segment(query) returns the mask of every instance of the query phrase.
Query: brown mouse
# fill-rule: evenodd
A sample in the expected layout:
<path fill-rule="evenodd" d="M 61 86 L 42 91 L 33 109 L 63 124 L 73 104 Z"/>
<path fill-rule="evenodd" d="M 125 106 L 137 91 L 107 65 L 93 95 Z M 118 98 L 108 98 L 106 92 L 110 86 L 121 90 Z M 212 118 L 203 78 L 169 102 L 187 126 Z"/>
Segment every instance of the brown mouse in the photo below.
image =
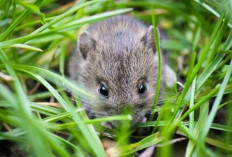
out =
<path fill-rule="evenodd" d="M 134 109 L 133 120 L 133 124 L 143 121 L 145 117 L 146 111 L 152 108 L 156 89 L 158 70 L 158 56 L 157 54 L 153 36 L 153 26 L 149 27 L 138 20 L 134 18 L 126 16 L 117 16 L 112 18 L 93 24 L 84 32 L 79 35 L 76 52 L 74 52 L 69 61 L 68 66 L 69 73 L 72 78 L 78 81 L 86 87 L 95 95 L 99 98 L 99 101 L 87 101 L 83 102 L 83 106 L 94 113 L 102 113 L 106 115 L 112 115 L 121 114 L 126 106 Z M 166 64 L 164 59 L 162 59 L 162 69 L 161 92 L 165 85 L 171 86 L 176 80 L 175 74 Z"/>

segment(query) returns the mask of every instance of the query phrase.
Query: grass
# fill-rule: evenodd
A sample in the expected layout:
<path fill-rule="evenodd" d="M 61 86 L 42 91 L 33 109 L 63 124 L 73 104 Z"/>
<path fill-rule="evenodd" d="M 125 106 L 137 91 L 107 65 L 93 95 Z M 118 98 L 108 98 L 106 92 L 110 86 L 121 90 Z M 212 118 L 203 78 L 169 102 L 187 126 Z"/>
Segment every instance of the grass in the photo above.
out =
<path fill-rule="evenodd" d="M 185 156 L 232 156 L 232 115 L 228 113 L 232 110 L 232 81 L 231 77 L 232 67 L 231 53 L 232 49 L 232 22 L 231 13 L 232 3 L 228 0 L 219 1 L 213 0 L 178 1 L 170 0 L 162 1 L 154 0 L 134 1 L 130 0 L 114 2 L 110 0 L 106 1 L 101 0 L 70 2 L 64 5 L 55 1 L 35 0 L 28 1 L 14 0 L 0 0 L 0 7 L 0 145 L 9 148 L 8 141 L 15 143 L 20 150 L 29 156 L 97 156 L 101 157 L 116 153 L 120 156 L 135 156 L 136 152 L 155 145 L 159 156 L 170 156 L 174 150 L 172 144 L 177 134 L 188 139 Z M 131 119 L 130 115 L 126 114 L 92 119 L 88 118 L 79 100 L 80 95 L 88 100 L 94 99 L 94 95 L 89 94 L 87 89 L 82 88 L 78 83 L 68 79 L 65 66 L 69 56 L 75 48 L 77 35 L 89 24 L 114 16 L 127 13 L 147 23 L 161 28 L 167 32 L 170 38 L 164 41 L 159 41 L 158 32 L 154 32 L 156 46 L 158 46 L 158 54 L 167 49 L 169 56 L 169 64 L 177 73 L 180 81 L 176 84 L 183 84 L 182 92 L 178 92 L 176 88 L 166 90 L 162 105 L 157 105 L 159 89 L 155 89 L 157 93 L 154 99 L 154 112 L 158 114 L 158 118 L 147 122 L 137 124 L 135 128 L 128 127 Z M 100 123 L 113 120 L 120 121 L 123 125 L 119 128 L 108 128 Z M 150 128 L 154 131 L 148 135 L 136 136 L 132 134 L 136 129 Z M 107 137 L 115 142 L 114 147 L 104 150 L 102 140 Z M 221 107 L 226 111 L 225 115 L 220 114 Z M 218 123 L 217 119 L 223 119 L 224 123 Z M 0 156 L 8 153 L 1 150 Z"/>

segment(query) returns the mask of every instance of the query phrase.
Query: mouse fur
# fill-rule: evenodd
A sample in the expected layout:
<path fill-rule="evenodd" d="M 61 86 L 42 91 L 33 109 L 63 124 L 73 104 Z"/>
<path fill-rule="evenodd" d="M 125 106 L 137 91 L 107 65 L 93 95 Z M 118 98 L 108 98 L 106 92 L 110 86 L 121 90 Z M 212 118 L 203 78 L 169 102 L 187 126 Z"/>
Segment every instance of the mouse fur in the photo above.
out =
<path fill-rule="evenodd" d="M 87 101 L 83 102 L 83 106 L 88 110 L 98 113 L 103 113 L 106 115 L 113 115 L 122 114 L 124 108 L 128 107 L 133 108 L 134 112 L 133 117 L 133 125 L 144 120 L 146 112 L 152 108 L 157 84 L 158 66 L 158 57 L 153 36 L 153 26 L 148 26 L 133 17 L 125 16 L 116 16 L 90 25 L 88 29 L 80 34 L 78 38 L 76 51 L 72 55 L 69 61 L 68 66 L 69 73 L 71 77 L 79 82 L 87 88 L 91 92 L 98 97 L 98 101 Z M 167 65 L 164 58 L 162 56 L 162 66 L 161 93 L 165 85 L 165 79 L 169 84 L 170 87 L 176 79 L 175 73 Z M 101 85 L 107 87 L 108 94 L 107 98 L 98 92 Z M 143 82 L 146 87 L 146 92 L 142 94 L 138 94 L 138 87 Z"/>

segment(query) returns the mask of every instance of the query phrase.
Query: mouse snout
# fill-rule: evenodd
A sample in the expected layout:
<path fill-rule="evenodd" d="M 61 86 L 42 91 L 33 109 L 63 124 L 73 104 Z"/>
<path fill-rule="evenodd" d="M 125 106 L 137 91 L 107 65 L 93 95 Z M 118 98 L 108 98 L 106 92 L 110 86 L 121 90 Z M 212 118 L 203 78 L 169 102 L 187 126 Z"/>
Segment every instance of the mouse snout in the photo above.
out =
<path fill-rule="evenodd" d="M 114 112 L 115 115 L 126 114 L 127 114 L 133 115 L 134 110 L 133 106 L 135 106 L 125 101 L 119 101 L 119 102 L 113 105 L 112 105 L 110 110 Z"/>

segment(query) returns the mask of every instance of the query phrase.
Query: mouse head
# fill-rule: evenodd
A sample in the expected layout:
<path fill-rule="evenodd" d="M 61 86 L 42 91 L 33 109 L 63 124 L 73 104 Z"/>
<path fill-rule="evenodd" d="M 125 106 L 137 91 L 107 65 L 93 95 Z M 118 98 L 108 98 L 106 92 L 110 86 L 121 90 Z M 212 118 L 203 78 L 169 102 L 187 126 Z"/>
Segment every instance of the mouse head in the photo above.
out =
<path fill-rule="evenodd" d="M 106 36 L 101 36 L 96 39 L 88 32 L 81 33 L 78 40 L 78 49 L 75 58 L 79 58 L 75 62 L 77 68 L 75 69 L 76 73 L 76 78 L 85 86 L 99 98 L 97 101 L 84 102 L 85 107 L 97 112 L 107 113 L 109 115 L 122 114 L 124 108 L 132 108 L 134 112 L 133 117 L 133 123 L 141 122 L 145 116 L 146 111 L 152 107 L 156 89 L 158 70 L 158 60 L 153 37 L 153 28 L 151 25 L 141 36 L 137 37 L 132 36 L 126 32 L 119 32 Z M 163 67 L 162 78 L 165 76 L 165 71 Z M 161 83 L 161 90 L 163 87 L 163 80 Z"/>

